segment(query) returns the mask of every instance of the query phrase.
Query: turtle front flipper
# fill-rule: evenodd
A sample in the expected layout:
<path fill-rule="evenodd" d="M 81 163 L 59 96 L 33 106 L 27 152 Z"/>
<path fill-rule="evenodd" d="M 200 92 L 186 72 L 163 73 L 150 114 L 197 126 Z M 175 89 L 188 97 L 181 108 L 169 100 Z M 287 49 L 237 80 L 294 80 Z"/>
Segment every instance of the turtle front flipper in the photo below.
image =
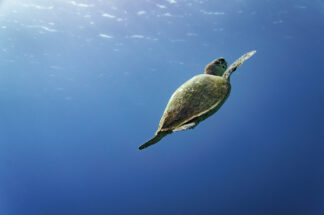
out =
<path fill-rule="evenodd" d="M 224 72 L 223 77 L 224 78 L 228 80 L 230 76 L 238 67 L 242 65 L 244 61 L 248 59 L 256 53 L 256 51 L 254 50 L 252 51 L 251 51 L 245 54 L 238 59 L 233 63 L 232 63 L 228 69 Z"/>
<path fill-rule="evenodd" d="M 144 149 L 158 142 L 164 137 L 169 134 L 173 132 L 169 131 L 163 131 L 161 132 L 161 131 L 159 132 L 151 139 L 142 145 L 137 149 L 141 150 Z"/>

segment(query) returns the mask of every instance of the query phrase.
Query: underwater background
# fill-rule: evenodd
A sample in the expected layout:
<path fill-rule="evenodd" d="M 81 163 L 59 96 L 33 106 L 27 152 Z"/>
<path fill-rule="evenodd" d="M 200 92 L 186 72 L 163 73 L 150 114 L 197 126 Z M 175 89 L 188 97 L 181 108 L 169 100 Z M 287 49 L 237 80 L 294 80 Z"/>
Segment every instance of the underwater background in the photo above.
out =
<path fill-rule="evenodd" d="M 159 214 L 282 215 L 324 215 L 324 54 L 324 0 L 108 0 L 1 0 L 0 5 L 0 215 L 86 215 Z M 231 77 L 232 92 L 221 109 L 194 129 L 169 135 L 157 144 L 141 151 L 137 147 L 152 138 L 170 96 L 180 85 L 193 76 L 202 73 L 205 66 L 215 58 L 224 57 L 230 64 L 244 53 L 257 49 L 257 54 L 243 64 Z"/>

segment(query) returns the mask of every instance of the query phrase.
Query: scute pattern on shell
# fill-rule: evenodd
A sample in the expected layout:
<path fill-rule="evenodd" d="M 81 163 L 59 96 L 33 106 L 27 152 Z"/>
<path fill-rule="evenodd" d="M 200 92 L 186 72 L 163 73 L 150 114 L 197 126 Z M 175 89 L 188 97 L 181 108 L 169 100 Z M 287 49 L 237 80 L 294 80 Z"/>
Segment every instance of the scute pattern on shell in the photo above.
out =
<path fill-rule="evenodd" d="M 160 122 L 158 131 L 167 131 L 172 130 L 178 127 L 208 111 L 216 104 L 223 101 L 226 97 L 230 90 L 230 86 L 229 82 L 221 77 L 205 74 L 195 76 L 189 80 L 179 87 L 171 97 Z"/>

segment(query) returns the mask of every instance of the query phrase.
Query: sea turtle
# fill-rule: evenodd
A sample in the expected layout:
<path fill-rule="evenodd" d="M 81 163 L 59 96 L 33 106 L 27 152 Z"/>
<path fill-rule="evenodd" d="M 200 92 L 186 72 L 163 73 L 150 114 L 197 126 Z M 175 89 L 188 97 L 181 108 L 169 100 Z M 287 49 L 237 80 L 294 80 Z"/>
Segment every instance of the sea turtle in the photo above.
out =
<path fill-rule="evenodd" d="M 179 87 L 173 94 L 169 100 L 159 124 L 159 126 L 153 138 L 139 147 L 139 151 L 159 141 L 165 136 L 173 132 L 182 130 L 191 129 L 198 125 L 199 123 L 213 114 L 219 109 L 226 100 L 230 93 L 231 88 L 230 81 L 230 75 L 246 60 L 256 53 L 256 51 L 252 51 L 243 55 L 237 60 L 227 69 L 227 64 L 224 58 L 218 58 L 207 65 L 204 71 L 204 74 L 197 75 L 192 78 Z"/>

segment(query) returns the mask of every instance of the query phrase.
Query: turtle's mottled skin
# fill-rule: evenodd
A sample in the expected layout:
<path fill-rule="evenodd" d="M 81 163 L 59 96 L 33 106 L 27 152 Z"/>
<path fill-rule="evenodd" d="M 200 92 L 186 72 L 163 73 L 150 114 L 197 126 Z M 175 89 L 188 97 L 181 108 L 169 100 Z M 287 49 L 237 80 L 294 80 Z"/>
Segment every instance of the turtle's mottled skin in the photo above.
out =
<path fill-rule="evenodd" d="M 229 96 L 231 88 L 230 79 L 230 75 L 247 59 L 253 55 L 256 51 L 252 51 L 242 56 L 236 61 L 226 70 L 227 64 L 224 58 L 216 59 L 206 66 L 204 73 L 193 77 L 178 88 L 173 94 L 169 100 L 159 124 L 158 130 L 153 138 L 139 147 L 140 150 L 158 142 L 160 140 L 165 136 L 175 131 L 190 129 L 198 125 L 199 123 L 213 114 L 219 109 Z"/>

